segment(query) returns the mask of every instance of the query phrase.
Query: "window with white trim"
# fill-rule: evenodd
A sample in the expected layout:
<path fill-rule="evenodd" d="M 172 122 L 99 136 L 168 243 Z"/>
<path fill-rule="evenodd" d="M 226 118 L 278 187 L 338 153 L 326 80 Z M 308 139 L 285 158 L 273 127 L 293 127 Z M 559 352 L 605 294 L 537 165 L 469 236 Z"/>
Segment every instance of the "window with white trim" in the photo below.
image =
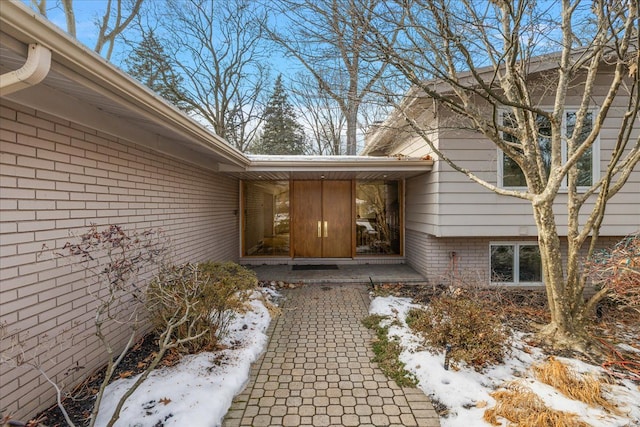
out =
<path fill-rule="evenodd" d="M 513 285 L 524 284 L 542 284 L 542 266 L 539 248 L 536 243 L 528 242 L 509 242 L 505 243 L 490 243 L 490 259 L 491 283 L 509 284 Z"/>
<path fill-rule="evenodd" d="M 502 152 L 502 150 L 498 150 L 498 184 L 505 188 L 521 188 L 526 187 L 526 182 L 522 171 L 516 162 Z M 578 187 L 589 187 L 599 176 L 598 158 L 599 148 L 599 138 L 597 138 L 593 145 L 585 152 L 578 162 L 578 176 L 577 183 Z M 551 128 L 548 118 L 538 115 L 537 119 L 539 136 L 538 141 L 548 175 L 551 161 Z M 566 162 L 567 154 L 566 137 L 572 135 L 575 125 L 576 111 L 566 111 L 563 126 L 562 162 Z M 581 134 L 577 141 L 579 143 L 585 139 L 592 129 L 594 112 L 589 110 L 586 115 Z M 512 126 L 514 119 L 511 113 L 503 112 L 502 118 L 504 126 Z M 517 138 L 504 132 L 503 139 L 509 142 L 517 142 Z M 566 177 L 562 185 L 565 189 L 567 185 Z"/>

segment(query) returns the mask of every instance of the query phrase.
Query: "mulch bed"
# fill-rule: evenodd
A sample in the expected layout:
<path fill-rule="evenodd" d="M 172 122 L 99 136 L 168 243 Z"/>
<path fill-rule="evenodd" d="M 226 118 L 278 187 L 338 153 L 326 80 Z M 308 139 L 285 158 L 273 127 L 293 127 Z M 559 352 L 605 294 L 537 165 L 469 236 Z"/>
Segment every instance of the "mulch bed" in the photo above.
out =
<path fill-rule="evenodd" d="M 84 381 L 71 391 L 70 396 L 63 401 L 64 406 L 70 417 L 76 426 L 87 426 L 89 417 L 93 408 L 96 395 L 104 378 L 106 367 L 92 374 Z M 157 343 L 157 334 L 151 333 L 142 338 L 132 347 L 114 372 L 111 382 L 121 378 L 125 378 L 135 376 L 143 371 L 151 362 L 155 355 L 158 348 Z M 43 425 L 49 427 L 66 427 L 67 423 L 58 407 L 55 405 L 37 415 L 36 420 Z M 179 361 L 180 357 L 176 352 L 167 352 L 159 366 L 172 366 Z"/>

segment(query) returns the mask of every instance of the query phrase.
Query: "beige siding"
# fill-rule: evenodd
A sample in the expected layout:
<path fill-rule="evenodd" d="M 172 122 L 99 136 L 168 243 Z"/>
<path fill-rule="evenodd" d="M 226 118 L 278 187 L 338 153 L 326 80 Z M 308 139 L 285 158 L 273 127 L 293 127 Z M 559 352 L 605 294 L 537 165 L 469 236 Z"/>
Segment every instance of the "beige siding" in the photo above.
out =
<path fill-rule="evenodd" d="M 439 166 L 436 162 L 433 170 L 429 173 L 406 181 L 405 200 L 405 230 L 418 230 L 432 234 L 436 234 L 438 227 L 438 207 L 440 196 L 438 192 L 438 183 L 437 179 Z"/>
<path fill-rule="evenodd" d="M 537 235 L 530 202 L 512 197 L 500 196 L 473 182 L 464 175 L 454 170 L 443 161 L 437 159 L 430 177 L 420 177 L 409 181 L 407 187 L 407 228 L 441 237 L 472 236 L 486 236 L 507 237 L 511 236 L 532 237 Z M 455 129 L 456 123 L 452 115 L 441 108 L 438 114 L 441 127 L 437 143 L 438 147 L 459 165 L 472 171 L 479 177 L 492 184 L 498 184 L 498 164 L 499 154 L 494 144 L 474 132 Z M 601 235 L 608 236 L 623 236 L 640 229 L 640 168 L 636 167 L 624 188 L 609 201 Z M 604 174 L 610 159 L 624 111 L 624 100 L 621 96 L 609 113 L 599 137 L 600 149 L 600 173 Z M 416 156 L 431 154 L 424 141 L 421 146 L 415 136 L 409 136 L 403 141 L 397 141 L 391 154 L 401 153 Z M 565 236 L 567 221 L 567 196 L 560 191 L 555 204 L 556 218 L 560 234 Z M 593 197 L 591 203 L 587 202 L 582 210 L 581 223 L 585 221 L 593 205 Z M 567 110 L 579 104 L 579 97 L 570 94 L 567 103 Z M 640 126 L 636 126 L 631 142 L 636 141 Z M 602 88 L 607 82 L 607 76 L 601 76 Z"/>
<path fill-rule="evenodd" d="M 70 239 L 70 233 L 84 232 L 92 222 L 100 225 L 116 223 L 128 229 L 163 228 L 171 240 L 174 262 L 213 260 L 237 260 L 239 255 L 238 206 L 238 184 L 236 180 L 188 164 L 142 147 L 42 113 L 17 106 L 3 100 L 0 119 L 0 186 L 0 255 L 0 319 L 9 329 L 27 331 L 25 344 L 28 350 L 39 350 L 46 370 L 68 385 L 105 363 L 104 352 L 92 335 L 92 297 L 87 295 L 82 272 L 74 271 L 61 260 L 41 253 L 42 249 L 60 247 Z M 53 402 L 53 391 L 37 373 L 25 367 L 10 369 L 3 364 L 0 406 L 19 418 L 27 418 Z M 38 345 L 38 336 L 60 337 L 72 324 L 88 332 L 82 336 L 45 352 Z M 126 334 L 121 331 L 113 331 L 114 341 L 122 341 Z M 67 370 L 74 366 L 83 366 L 81 370 L 65 377 Z"/>
<path fill-rule="evenodd" d="M 438 208 L 440 202 L 439 179 L 442 165 L 438 162 L 434 162 L 433 168 L 429 173 L 416 177 L 407 180 L 405 194 L 405 228 L 411 230 L 419 230 L 433 234 L 437 232 L 439 223 Z M 413 135 L 406 141 L 397 141 L 397 147 L 395 152 L 412 157 L 433 156 L 432 150 L 421 137 Z M 435 131 L 438 121 L 433 116 L 432 111 L 428 110 L 423 115 L 425 120 L 428 120 L 433 131 L 428 136 L 435 146 L 439 145 L 438 132 Z"/>
<path fill-rule="evenodd" d="M 535 236 L 535 226 L 529 201 L 504 196 L 500 196 L 472 182 L 465 176 L 440 161 L 441 172 L 438 178 L 439 192 L 438 218 L 439 228 L 434 234 L 440 236 Z M 441 133 L 441 144 L 447 155 L 456 160 L 458 164 L 475 172 L 481 178 L 493 184 L 497 184 L 498 152 L 494 145 L 486 141 L 478 140 L 477 135 L 453 131 Z M 618 236 L 628 234 L 640 228 L 640 169 L 636 168 L 625 186 L 608 204 L 606 217 L 601 230 L 601 235 Z M 601 174 L 605 171 L 610 158 L 612 148 L 616 142 L 614 129 L 619 126 L 620 118 L 614 115 L 621 111 L 615 108 L 600 135 L 600 160 Z M 561 236 L 566 234 L 567 216 L 567 196 L 560 191 L 555 203 L 556 219 Z M 587 203 L 582 210 L 581 222 L 585 221 L 594 203 Z"/>

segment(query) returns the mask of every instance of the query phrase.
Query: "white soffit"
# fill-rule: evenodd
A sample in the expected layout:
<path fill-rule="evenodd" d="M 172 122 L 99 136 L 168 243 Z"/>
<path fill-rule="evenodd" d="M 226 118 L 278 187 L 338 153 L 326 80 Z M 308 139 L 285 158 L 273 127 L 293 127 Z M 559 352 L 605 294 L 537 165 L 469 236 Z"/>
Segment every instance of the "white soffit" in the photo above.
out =
<path fill-rule="evenodd" d="M 306 180 L 325 179 L 329 180 L 350 179 L 361 179 L 365 180 L 378 179 L 404 179 L 428 173 L 432 169 L 433 161 L 415 158 L 411 158 L 352 156 L 259 156 L 249 155 L 250 165 L 243 170 L 229 168 L 220 170 L 239 178 L 249 180 L 280 180 L 297 179 Z"/>

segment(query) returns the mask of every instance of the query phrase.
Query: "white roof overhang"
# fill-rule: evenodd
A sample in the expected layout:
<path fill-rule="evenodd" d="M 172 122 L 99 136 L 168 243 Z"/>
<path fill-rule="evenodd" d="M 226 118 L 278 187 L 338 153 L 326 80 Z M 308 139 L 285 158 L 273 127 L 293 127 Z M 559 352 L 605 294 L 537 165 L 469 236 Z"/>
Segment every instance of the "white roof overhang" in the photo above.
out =
<path fill-rule="evenodd" d="M 243 179 L 252 180 L 325 179 L 360 179 L 364 180 L 381 179 L 400 179 L 414 177 L 428 172 L 432 169 L 433 161 L 416 158 L 399 157 L 337 156 L 257 156 L 249 155 L 250 165 L 242 170 L 230 168 L 224 171 Z"/>
<path fill-rule="evenodd" d="M 0 73 L 4 74 L 18 69 L 26 62 L 28 45 L 34 42 L 51 50 L 51 67 L 47 76 L 38 84 L 7 95 L 2 98 L 72 121 L 190 162 L 212 170 L 219 170 L 220 165 L 246 166 L 249 162 L 243 154 L 229 145 L 221 138 L 183 113 L 150 90 L 75 40 L 20 2 L 3 1 L 0 19 Z"/>
<path fill-rule="evenodd" d="M 13 73 L 25 65 L 30 44 L 37 44 L 51 51 L 51 63 L 47 75 L 40 81 L 32 84 L 20 84 L 20 90 L 6 92 L 0 99 L 14 102 L 166 154 L 202 167 L 244 179 L 280 180 L 289 179 L 347 179 L 399 179 L 419 175 L 431 170 L 432 162 L 428 160 L 388 157 L 346 156 L 247 156 L 229 145 L 223 139 L 188 116 L 124 72 L 108 62 L 19 1 L 1 1 L 3 6 L 0 21 L 0 74 Z"/>

